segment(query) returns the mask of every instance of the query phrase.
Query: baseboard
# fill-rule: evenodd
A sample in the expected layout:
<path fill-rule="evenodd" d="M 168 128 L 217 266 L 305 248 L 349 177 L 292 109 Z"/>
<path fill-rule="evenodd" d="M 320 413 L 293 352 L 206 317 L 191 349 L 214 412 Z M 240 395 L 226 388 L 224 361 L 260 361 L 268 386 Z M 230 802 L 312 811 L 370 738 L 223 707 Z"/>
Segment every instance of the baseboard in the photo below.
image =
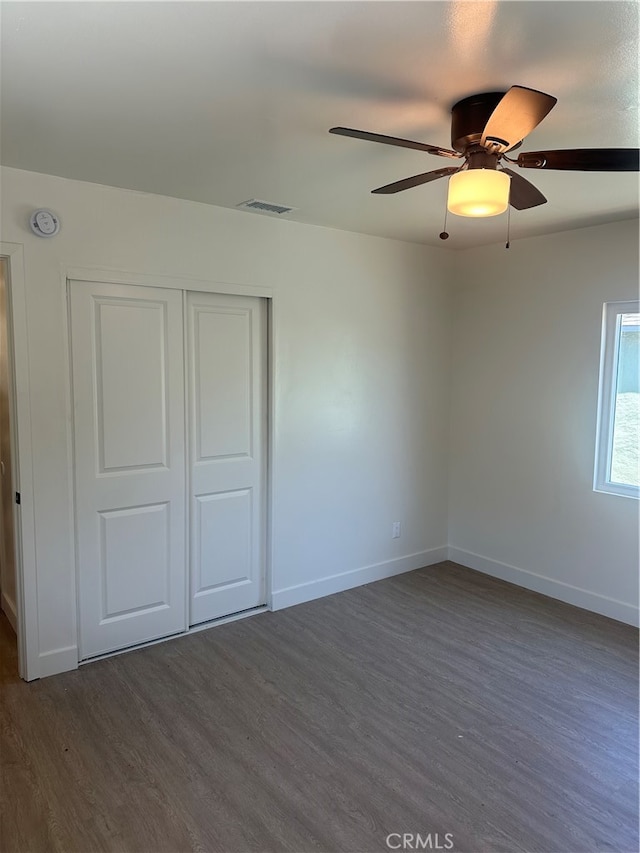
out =
<path fill-rule="evenodd" d="M 475 570 L 565 602 L 635 626 L 639 625 L 639 612 L 638 607 L 513 566 L 452 546 L 443 546 L 275 591 L 272 594 L 270 609 L 274 611 L 327 596 L 379 580 L 449 560 Z M 69 646 L 39 655 L 40 677 L 46 677 L 78 668 L 78 650 L 76 646 Z M 3 595 L 2 606 L 13 625 L 15 619 L 15 608 L 11 608 L 7 599 Z"/>
<path fill-rule="evenodd" d="M 9 597 L 5 595 L 4 591 L 0 591 L 0 607 L 7 617 L 15 633 L 17 634 L 17 625 L 16 608 L 15 603 Z"/>
<path fill-rule="evenodd" d="M 78 650 L 76 646 L 70 646 L 44 653 L 39 655 L 40 675 L 41 678 L 76 669 L 78 668 Z"/>
<path fill-rule="evenodd" d="M 290 587 L 274 591 L 271 598 L 271 609 L 275 611 L 309 601 L 396 575 L 441 562 L 449 558 L 447 546 L 440 547 L 394 559 Z"/>
<path fill-rule="evenodd" d="M 638 607 L 526 570 L 497 561 L 453 546 L 449 546 L 449 560 L 478 571 L 573 605 L 634 626 L 639 626 L 639 611 Z"/>

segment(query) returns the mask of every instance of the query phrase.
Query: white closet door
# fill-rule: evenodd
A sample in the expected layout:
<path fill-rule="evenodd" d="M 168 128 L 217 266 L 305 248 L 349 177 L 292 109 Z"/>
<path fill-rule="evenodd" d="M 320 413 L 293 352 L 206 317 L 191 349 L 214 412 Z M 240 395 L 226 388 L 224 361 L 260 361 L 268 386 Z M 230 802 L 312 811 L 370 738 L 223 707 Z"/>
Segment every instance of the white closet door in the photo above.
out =
<path fill-rule="evenodd" d="M 79 282 L 71 282 L 71 331 L 74 405 L 76 538 L 80 623 L 80 657 L 84 658 L 186 630 L 186 480 L 184 406 L 184 366 L 182 292 L 165 289 Z"/>
<path fill-rule="evenodd" d="M 189 293 L 188 298 L 188 328 L 191 522 L 190 572 L 191 582 L 190 625 L 196 624 L 260 605 L 265 602 L 264 558 L 265 545 L 266 381 L 266 312 L 263 299 L 200 293 Z"/>

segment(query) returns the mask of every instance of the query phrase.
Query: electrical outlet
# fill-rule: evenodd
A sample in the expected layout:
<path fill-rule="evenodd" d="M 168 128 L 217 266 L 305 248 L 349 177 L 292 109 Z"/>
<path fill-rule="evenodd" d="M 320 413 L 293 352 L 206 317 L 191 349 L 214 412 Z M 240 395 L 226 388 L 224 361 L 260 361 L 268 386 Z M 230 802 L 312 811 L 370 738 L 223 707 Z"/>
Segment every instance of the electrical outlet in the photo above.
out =
<path fill-rule="evenodd" d="M 399 538 L 401 534 L 401 525 L 399 521 L 397 521 L 393 523 L 392 528 L 392 538 Z"/>

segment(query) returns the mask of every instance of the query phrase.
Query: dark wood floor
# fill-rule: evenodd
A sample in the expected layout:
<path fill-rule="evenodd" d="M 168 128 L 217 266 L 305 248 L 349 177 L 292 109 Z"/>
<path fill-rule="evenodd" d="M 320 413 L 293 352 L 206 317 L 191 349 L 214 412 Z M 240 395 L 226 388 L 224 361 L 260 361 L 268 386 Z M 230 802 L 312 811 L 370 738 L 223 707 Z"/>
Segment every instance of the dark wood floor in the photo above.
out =
<path fill-rule="evenodd" d="M 447 562 L 283 611 L 265 614 L 82 667 L 79 671 L 28 684 L 17 680 L 12 634 L 3 616 L 1 635 L 0 757 L 3 781 L 1 851 L 198 851 L 236 853 L 247 851 L 384 851 L 389 833 L 419 833 L 444 846 L 446 833 L 452 833 L 455 851 L 636 851 L 638 847 L 638 634 L 631 628 L 489 578 Z"/>

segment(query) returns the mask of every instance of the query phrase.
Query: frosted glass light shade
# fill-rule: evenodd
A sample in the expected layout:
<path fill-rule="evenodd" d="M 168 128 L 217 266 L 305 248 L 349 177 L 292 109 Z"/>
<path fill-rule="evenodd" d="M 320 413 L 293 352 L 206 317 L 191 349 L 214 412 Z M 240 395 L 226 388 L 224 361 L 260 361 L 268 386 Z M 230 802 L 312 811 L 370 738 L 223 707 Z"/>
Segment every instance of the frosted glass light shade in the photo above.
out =
<path fill-rule="evenodd" d="M 503 213 L 508 207 L 510 187 L 510 177 L 504 172 L 491 169 L 470 169 L 453 174 L 449 180 L 447 208 L 452 214 L 469 217 L 488 217 Z"/>

